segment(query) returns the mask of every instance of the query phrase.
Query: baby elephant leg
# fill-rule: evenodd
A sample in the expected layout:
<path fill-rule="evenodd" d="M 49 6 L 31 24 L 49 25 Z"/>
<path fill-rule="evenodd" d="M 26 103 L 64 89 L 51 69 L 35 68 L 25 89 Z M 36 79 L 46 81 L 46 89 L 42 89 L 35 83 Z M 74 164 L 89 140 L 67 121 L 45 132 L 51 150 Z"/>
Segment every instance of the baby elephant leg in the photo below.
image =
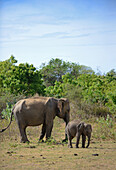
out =
<path fill-rule="evenodd" d="M 86 137 L 83 133 L 82 136 L 82 148 L 85 148 Z"/>
<path fill-rule="evenodd" d="M 67 137 L 68 135 L 68 146 L 69 148 L 73 148 L 72 143 L 72 138 L 68 133 Z"/>
<path fill-rule="evenodd" d="M 76 148 L 79 148 L 79 146 L 80 134 L 77 134 L 76 137 L 77 137 L 76 142 Z"/>

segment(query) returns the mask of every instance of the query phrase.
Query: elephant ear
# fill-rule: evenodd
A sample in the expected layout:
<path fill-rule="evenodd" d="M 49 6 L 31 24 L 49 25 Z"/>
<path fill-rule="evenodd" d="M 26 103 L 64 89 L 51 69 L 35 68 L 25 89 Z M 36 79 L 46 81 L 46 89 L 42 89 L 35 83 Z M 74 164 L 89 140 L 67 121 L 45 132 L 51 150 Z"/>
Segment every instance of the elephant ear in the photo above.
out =
<path fill-rule="evenodd" d="M 80 122 L 78 126 L 77 127 L 80 133 L 81 132 L 84 130 L 84 122 Z"/>
<path fill-rule="evenodd" d="M 58 107 L 60 111 L 60 114 L 62 114 L 63 109 L 64 105 L 64 101 L 61 99 L 59 99 L 58 102 Z"/>
<path fill-rule="evenodd" d="M 57 108 L 59 111 L 58 113 L 57 111 L 57 116 L 63 119 L 64 119 L 64 121 L 68 123 L 69 121 L 69 114 L 70 108 L 68 99 L 62 98 L 60 99 L 58 99 L 57 102 Z"/>

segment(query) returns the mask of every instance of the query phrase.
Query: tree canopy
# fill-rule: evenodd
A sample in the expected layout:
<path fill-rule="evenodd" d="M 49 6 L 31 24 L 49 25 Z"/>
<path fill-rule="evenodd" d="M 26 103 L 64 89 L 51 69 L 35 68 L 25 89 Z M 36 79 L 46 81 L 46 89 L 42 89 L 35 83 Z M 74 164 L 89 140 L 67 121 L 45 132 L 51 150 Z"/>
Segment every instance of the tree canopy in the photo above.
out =
<path fill-rule="evenodd" d="M 31 64 L 30 66 L 27 62 L 26 64 L 22 63 L 17 66 L 14 64 L 18 62 L 17 61 L 12 55 L 8 60 L 1 62 L 0 63 L 0 83 L 1 91 L 7 91 L 11 93 L 17 94 L 21 94 L 30 95 L 28 94 L 34 95 L 35 93 L 42 94 L 44 93 L 44 88 L 45 88 L 43 84 L 42 77 L 40 73 L 40 71 L 36 70 L 36 68 Z"/>
<path fill-rule="evenodd" d="M 59 98 L 62 97 L 68 97 L 72 101 L 76 101 L 76 105 L 78 105 L 82 109 L 83 107 L 85 112 L 97 112 L 97 108 L 99 108 L 99 113 L 112 113 L 112 114 L 116 113 L 116 71 L 113 69 L 104 75 L 100 75 L 96 74 L 90 67 L 69 62 L 66 62 L 57 58 L 55 59 L 51 59 L 47 64 L 43 63 L 38 71 L 32 64 L 25 63 L 21 63 L 17 66 L 17 61 L 13 55 L 7 60 L 0 62 L 0 96 L 10 93 L 16 95 L 23 94 L 27 96 L 31 95 L 32 96 L 37 93 L 40 95 L 51 96 Z M 87 110 L 88 107 L 84 107 L 89 103 L 90 109 Z M 95 105 L 98 105 L 94 109 L 90 108 Z M 101 106 L 103 110 L 101 112 Z"/>
<path fill-rule="evenodd" d="M 77 78 L 79 75 L 84 74 L 93 74 L 94 72 L 91 68 L 83 65 L 75 64 L 77 63 L 66 62 L 60 59 L 56 58 L 57 59 L 51 59 L 48 64 L 43 63 L 41 66 L 40 72 L 41 72 L 44 82 L 47 87 L 55 84 L 55 81 L 62 82 L 62 76 L 68 74 L 66 73 L 70 73 L 70 76 L 73 78 Z"/>

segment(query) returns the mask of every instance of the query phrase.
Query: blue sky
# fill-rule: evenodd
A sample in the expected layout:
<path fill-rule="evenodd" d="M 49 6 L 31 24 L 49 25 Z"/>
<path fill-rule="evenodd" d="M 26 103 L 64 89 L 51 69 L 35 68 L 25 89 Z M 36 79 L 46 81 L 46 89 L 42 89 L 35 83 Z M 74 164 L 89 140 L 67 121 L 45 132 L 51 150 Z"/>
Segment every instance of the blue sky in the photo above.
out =
<path fill-rule="evenodd" d="M 59 58 L 65 61 L 75 62 L 81 64 L 92 67 L 96 72 L 98 68 L 102 73 L 110 71 L 112 69 L 116 69 L 116 0 L 43 0 L 0 0 L 0 61 L 8 59 L 11 55 L 15 56 L 19 63 L 25 63 L 34 64 L 35 67 L 39 67 L 42 63 L 50 61 L 51 58 Z"/>

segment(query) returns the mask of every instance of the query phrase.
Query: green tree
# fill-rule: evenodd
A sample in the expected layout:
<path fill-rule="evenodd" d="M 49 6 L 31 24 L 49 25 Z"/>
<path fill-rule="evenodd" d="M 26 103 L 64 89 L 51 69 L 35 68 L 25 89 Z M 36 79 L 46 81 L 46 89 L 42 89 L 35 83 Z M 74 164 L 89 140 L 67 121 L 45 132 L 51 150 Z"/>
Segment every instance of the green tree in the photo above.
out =
<path fill-rule="evenodd" d="M 116 73 L 115 69 L 113 69 L 109 71 L 106 75 L 107 76 L 108 76 L 116 78 Z"/>
<path fill-rule="evenodd" d="M 55 59 L 51 59 L 47 65 L 45 65 L 45 63 L 42 64 L 41 69 L 40 71 L 43 77 L 44 82 L 46 86 L 51 86 L 52 84 L 52 87 L 55 83 L 55 81 L 62 81 L 62 75 L 66 74 L 67 70 L 68 72 L 69 67 L 69 63 L 61 60 L 57 58 Z"/>
<path fill-rule="evenodd" d="M 17 63 L 17 61 L 13 55 L 9 58 L 9 59 L 4 61 L 0 61 L 0 93 L 5 92 L 3 91 L 7 89 L 5 88 L 4 87 L 4 81 L 6 77 L 10 76 L 8 73 L 10 69 L 11 71 L 11 67 Z"/>
<path fill-rule="evenodd" d="M 1 91 L 7 91 L 11 93 L 17 94 L 21 94 L 30 95 L 28 94 L 34 95 L 36 93 L 40 94 L 44 94 L 44 90 L 45 86 L 43 84 L 42 77 L 40 73 L 40 71 L 36 70 L 36 68 L 31 64 L 30 66 L 28 63 L 24 64 L 23 63 L 18 66 L 15 65 L 16 61 L 14 57 L 11 56 L 11 58 L 5 61 L 1 62 L 0 63 L 0 64 L 2 67 L 0 74 L 0 85 L 3 90 Z"/>
<path fill-rule="evenodd" d="M 93 104 L 93 109 L 95 105 L 95 110 L 96 115 L 100 115 L 104 114 L 105 115 L 110 112 L 111 113 L 115 113 L 116 111 L 116 82 L 115 78 L 112 78 L 111 80 L 111 76 L 103 76 L 92 74 L 82 74 L 76 78 L 72 76 L 72 78 L 70 73 L 66 73 L 68 74 L 62 76 L 62 81 L 60 82 L 56 81 L 54 85 L 55 86 L 50 86 L 46 88 L 46 95 L 58 97 L 67 97 L 72 99 L 70 100 L 77 100 L 78 98 L 78 106 L 80 102 L 81 103 L 84 103 L 82 107 L 85 105 L 86 102 L 88 108 L 89 104 L 92 107 Z M 89 111 L 85 108 L 83 109 L 86 109 L 88 113 Z M 94 109 L 93 110 L 94 113 Z"/>
<path fill-rule="evenodd" d="M 94 72 L 91 68 L 91 67 L 86 66 L 77 64 L 75 63 L 70 63 L 71 70 L 70 74 L 72 74 L 70 75 L 74 77 L 72 78 L 76 78 L 82 74 L 94 74 Z"/>
<path fill-rule="evenodd" d="M 79 75 L 84 74 L 92 74 L 95 72 L 89 67 L 85 66 L 74 63 L 68 62 L 66 62 L 57 58 L 55 59 L 51 59 L 47 65 L 44 63 L 42 64 L 41 69 L 40 71 L 43 77 L 44 82 L 47 87 L 49 86 L 53 86 L 55 85 L 55 81 L 62 82 L 62 76 L 67 74 L 68 73 L 70 75 L 71 79 L 77 78 Z"/>

